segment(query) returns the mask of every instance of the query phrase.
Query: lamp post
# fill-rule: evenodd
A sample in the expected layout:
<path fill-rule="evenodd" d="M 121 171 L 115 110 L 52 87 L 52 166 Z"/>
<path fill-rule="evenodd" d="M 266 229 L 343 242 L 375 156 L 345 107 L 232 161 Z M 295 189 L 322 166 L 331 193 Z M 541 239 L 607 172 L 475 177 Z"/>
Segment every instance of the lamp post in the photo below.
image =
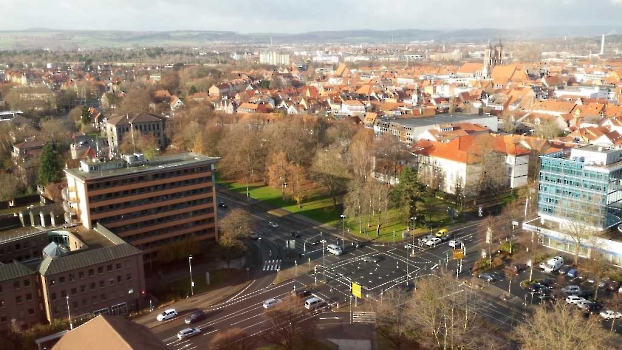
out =
<path fill-rule="evenodd" d="M 407 272 L 406 277 L 406 284 L 405 282 L 406 287 L 408 287 L 409 273 L 409 268 L 408 251 L 410 250 L 406 249 L 405 248 L 406 254 L 406 268 Z"/>
<path fill-rule="evenodd" d="M 323 240 L 322 245 L 322 268 L 324 276 L 324 280 L 326 280 L 325 267 L 325 261 L 324 244 L 325 244 Z"/>
<path fill-rule="evenodd" d="M 193 289 L 194 285 L 192 273 L 192 265 L 191 263 L 192 259 L 192 255 L 190 255 L 188 259 L 189 263 L 189 268 L 190 280 L 191 294 L 193 297 Z"/>
<path fill-rule="evenodd" d="M 342 249 L 345 253 L 345 220 L 346 216 L 345 214 L 341 214 L 342 224 Z"/>
<path fill-rule="evenodd" d="M 69 295 L 66 295 L 66 301 L 68 313 L 68 321 L 69 319 L 70 330 L 74 329 L 73 328 L 73 325 L 70 311 L 69 300 Z"/>

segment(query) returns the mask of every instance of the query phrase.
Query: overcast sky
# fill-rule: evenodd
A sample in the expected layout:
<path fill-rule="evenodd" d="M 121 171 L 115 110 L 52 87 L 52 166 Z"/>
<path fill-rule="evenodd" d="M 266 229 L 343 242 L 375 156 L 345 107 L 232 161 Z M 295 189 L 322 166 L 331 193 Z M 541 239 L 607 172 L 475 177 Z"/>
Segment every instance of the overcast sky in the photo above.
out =
<path fill-rule="evenodd" d="M 166 31 L 171 30 L 222 30 L 246 33 L 269 32 L 297 33 L 311 31 L 366 29 L 384 30 L 401 29 L 429 29 L 496 28 L 520 28 L 534 26 L 569 25 L 620 25 L 622 17 L 622 0 L 390 0 L 169 0 L 0 0 L 0 8 L 4 9 L 0 30 L 15 30 L 33 28 L 100 30 Z"/>

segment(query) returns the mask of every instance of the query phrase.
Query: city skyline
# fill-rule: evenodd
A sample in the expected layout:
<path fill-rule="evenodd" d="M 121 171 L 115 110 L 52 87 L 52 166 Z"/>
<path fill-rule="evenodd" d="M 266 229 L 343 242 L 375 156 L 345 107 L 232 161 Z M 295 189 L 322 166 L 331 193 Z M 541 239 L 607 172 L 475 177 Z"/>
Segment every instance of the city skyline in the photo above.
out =
<path fill-rule="evenodd" d="M 547 26 L 583 25 L 616 26 L 622 14 L 622 0 L 603 0 L 584 2 L 576 0 L 547 1 L 523 0 L 519 2 L 480 0 L 465 2 L 452 0 L 439 3 L 414 4 L 405 0 L 394 1 L 389 4 L 381 4 L 368 0 L 359 1 L 345 0 L 316 2 L 314 7 L 306 3 L 281 0 L 268 0 L 251 5 L 241 0 L 232 0 L 227 2 L 187 0 L 177 2 L 140 0 L 132 2 L 114 0 L 110 2 L 66 0 L 50 3 L 39 0 L 3 0 L 4 8 L 12 8 L 12 13 L 0 25 L 0 30 L 21 30 L 31 28 L 48 28 L 62 30 L 117 30 L 140 31 L 201 30 L 253 33 L 277 32 L 282 33 L 299 33 L 312 31 L 367 30 L 419 29 L 446 30 L 484 28 L 514 29 Z"/>

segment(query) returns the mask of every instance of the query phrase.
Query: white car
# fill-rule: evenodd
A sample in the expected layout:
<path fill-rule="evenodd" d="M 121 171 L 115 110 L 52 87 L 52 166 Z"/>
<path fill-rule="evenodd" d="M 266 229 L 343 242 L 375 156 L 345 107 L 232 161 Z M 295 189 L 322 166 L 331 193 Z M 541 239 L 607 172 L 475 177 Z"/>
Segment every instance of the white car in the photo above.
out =
<path fill-rule="evenodd" d="M 450 247 L 458 249 L 458 248 L 462 248 L 463 243 L 461 242 L 463 241 L 455 240 L 450 240 L 448 244 Z"/>
<path fill-rule="evenodd" d="M 586 301 L 586 299 L 579 297 L 575 295 L 571 295 L 567 297 L 566 297 L 565 301 L 569 304 L 577 304 L 580 302 Z"/>
<path fill-rule="evenodd" d="M 263 302 L 263 307 L 266 309 L 270 308 L 276 305 L 282 301 L 283 300 L 275 298 L 271 298 Z"/>
<path fill-rule="evenodd" d="M 181 340 L 195 336 L 200 334 L 201 332 L 200 328 L 196 327 L 190 327 L 192 328 L 187 328 L 183 329 L 178 332 L 177 337 Z"/>
<path fill-rule="evenodd" d="M 272 227 L 270 228 L 275 228 L 275 229 L 279 227 L 280 226 L 276 223 L 271 221 L 268 224 L 268 226 Z"/>
<path fill-rule="evenodd" d="M 621 317 L 622 317 L 622 313 L 620 312 L 616 312 L 612 310 L 605 310 L 600 312 L 600 316 L 604 319 L 608 320 L 613 319 L 617 319 Z"/>
<path fill-rule="evenodd" d="M 174 318 L 178 316 L 178 311 L 177 313 L 176 309 L 168 309 L 157 315 L 157 321 L 161 321 L 160 322 L 168 320 Z"/>
<path fill-rule="evenodd" d="M 407 249 L 414 249 L 415 246 L 412 244 L 408 243 L 404 245 L 404 248 Z"/>
<path fill-rule="evenodd" d="M 581 309 L 586 309 L 589 305 L 593 303 L 592 301 L 583 299 L 577 302 L 576 305 Z"/>
<path fill-rule="evenodd" d="M 579 286 L 575 285 L 569 285 L 569 286 L 562 288 L 561 291 L 562 293 L 571 294 L 576 294 L 581 293 L 581 289 Z"/>
<path fill-rule="evenodd" d="M 437 237 L 434 237 L 426 241 L 426 245 L 431 247 L 441 243 L 442 241 L 442 239 Z"/>

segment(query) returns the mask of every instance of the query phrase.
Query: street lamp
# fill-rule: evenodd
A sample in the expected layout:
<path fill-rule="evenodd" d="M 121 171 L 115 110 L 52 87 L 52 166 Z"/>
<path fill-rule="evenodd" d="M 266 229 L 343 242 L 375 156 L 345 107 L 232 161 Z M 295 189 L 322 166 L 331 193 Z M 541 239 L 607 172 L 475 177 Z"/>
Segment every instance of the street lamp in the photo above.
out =
<path fill-rule="evenodd" d="M 322 241 L 322 268 L 324 276 L 324 280 L 326 281 L 325 266 L 325 254 L 324 249 L 325 251 L 324 245 L 325 243 L 323 239 Z"/>
<path fill-rule="evenodd" d="M 73 325 L 71 317 L 69 302 L 69 295 L 66 295 L 66 301 L 68 313 L 68 317 L 70 328 L 71 331 L 73 329 Z"/>
<path fill-rule="evenodd" d="M 342 224 L 342 248 L 345 253 L 345 220 L 346 216 L 345 214 L 341 214 Z"/>
<path fill-rule="evenodd" d="M 191 263 L 192 259 L 192 255 L 190 255 L 188 259 L 189 263 L 190 282 L 191 291 L 191 295 L 193 296 L 193 289 L 194 285 L 192 273 L 192 265 Z"/>

